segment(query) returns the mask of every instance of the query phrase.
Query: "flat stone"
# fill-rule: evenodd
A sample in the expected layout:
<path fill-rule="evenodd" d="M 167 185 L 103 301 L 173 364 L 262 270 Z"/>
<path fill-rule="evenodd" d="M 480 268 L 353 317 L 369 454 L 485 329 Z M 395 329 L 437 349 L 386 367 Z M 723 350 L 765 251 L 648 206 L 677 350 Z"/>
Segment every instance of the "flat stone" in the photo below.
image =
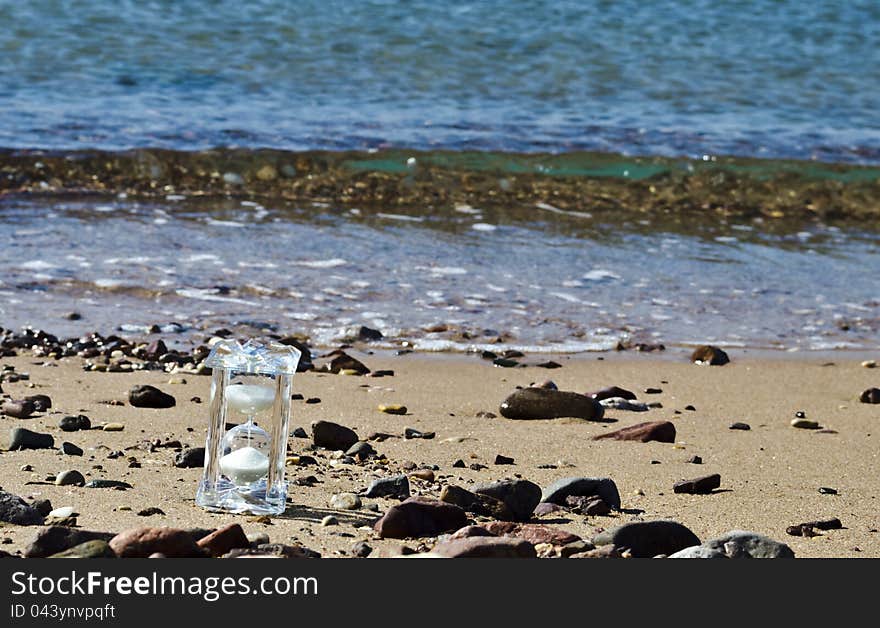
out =
<path fill-rule="evenodd" d="M 365 459 L 376 455 L 376 451 L 367 441 L 359 441 L 353 445 L 347 450 L 345 451 L 345 455 Z"/>
<path fill-rule="evenodd" d="M 82 456 L 84 452 L 81 448 L 69 442 L 63 442 L 59 449 L 61 453 L 65 455 L 78 456 Z"/>
<path fill-rule="evenodd" d="M 216 530 L 204 537 L 198 540 L 197 545 L 212 557 L 218 557 L 223 555 L 236 548 L 250 548 L 250 543 L 240 524 L 236 523 L 231 523 Z"/>
<path fill-rule="evenodd" d="M 410 487 L 408 475 L 398 475 L 384 478 L 378 478 L 374 480 L 364 494 L 367 497 L 391 497 L 403 499 L 410 496 Z"/>
<path fill-rule="evenodd" d="M 747 431 L 751 429 L 749 424 L 741 422 L 735 422 L 729 425 L 729 430 L 740 430 Z"/>
<path fill-rule="evenodd" d="M 620 397 L 611 397 L 600 400 L 600 404 L 605 408 L 609 408 L 623 411 L 644 412 L 649 410 L 648 404 L 636 402 Z"/>
<path fill-rule="evenodd" d="M 633 522 L 627 523 L 605 531 L 595 536 L 591 541 L 597 546 L 610 545 L 619 550 L 628 550 L 633 557 L 640 558 L 650 558 L 662 554 L 669 555 L 689 547 L 700 545 L 700 540 L 691 530 L 677 522 L 669 520 L 655 520 L 657 521 Z"/>
<path fill-rule="evenodd" d="M 93 540 L 101 540 L 106 542 L 115 537 L 113 533 L 86 530 L 61 526 L 50 526 L 39 529 L 35 537 L 25 549 L 24 554 L 26 558 L 44 558 Z"/>
<path fill-rule="evenodd" d="M 435 554 L 447 558 L 537 558 L 534 546 L 529 542 L 520 538 L 500 537 L 475 537 L 454 539 L 437 544 L 431 552 Z"/>
<path fill-rule="evenodd" d="M 818 422 L 810 420 L 803 418 L 796 418 L 791 420 L 791 426 L 795 428 L 805 429 L 812 430 L 816 430 L 822 428 Z"/>
<path fill-rule="evenodd" d="M 514 516 L 507 506 L 499 499 L 489 495 L 475 493 L 454 485 L 448 485 L 443 487 L 440 494 L 440 501 L 455 505 L 470 513 L 483 516 L 490 516 L 502 520 L 513 520 Z"/>
<path fill-rule="evenodd" d="M 705 542 L 703 546 L 709 549 L 723 552 L 728 558 L 794 558 L 796 554 L 785 544 L 756 533 L 745 531 L 734 530 L 720 537 Z"/>
<path fill-rule="evenodd" d="M 369 556 L 374 549 L 365 542 L 361 541 L 355 543 L 352 547 L 352 555 L 358 558 L 365 558 Z"/>
<path fill-rule="evenodd" d="M 404 431 L 404 439 L 422 439 L 429 440 L 435 438 L 435 432 L 423 432 L 415 428 L 407 427 Z"/>
<path fill-rule="evenodd" d="M 10 451 L 24 449 L 50 449 L 54 447 L 54 438 L 49 434 L 45 434 L 34 432 L 25 428 L 13 428 L 10 432 L 10 439 L 8 448 Z"/>
<path fill-rule="evenodd" d="M 513 465 L 515 462 L 514 458 L 502 455 L 503 454 L 497 454 L 493 464 L 498 465 Z"/>
<path fill-rule="evenodd" d="M 116 432 L 123 431 L 125 426 L 121 423 L 117 422 L 111 422 L 103 425 L 102 430 L 106 432 Z"/>
<path fill-rule="evenodd" d="M 616 440 L 645 442 L 654 441 L 670 443 L 675 443 L 676 430 L 674 424 L 668 421 L 652 421 L 638 424 L 610 432 L 594 436 L 593 440 L 611 439 Z"/>
<path fill-rule="evenodd" d="M 595 496 L 572 496 L 566 497 L 566 505 L 574 512 L 589 516 L 604 516 L 611 513 L 611 508 L 601 497 Z"/>
<path fill-rule="evenodd" d="M 240 548 L 234 549 L 221 557 L 224 558 L 270 558 L 289 559 L 320 558 L 321 554 L 310 549 L 300 546 L 294 546 L 277 543 L 267 543 L 248 548 Z"/>
<path fill-rule="evenodd" d="M 423 497 L 411 497 L 404 501 L 395 505 L 386 512 L 384 516 L 375 523 L 374 529 L 383 538 L 394 538 L 401 539 L 415 537 L 436 536 L 442 533 L 460 529 L 467 524 L 467 517 L 465 511 L 454 505 Z"/>
<path fill-rule="evenodd" d="M 535 545 L 546 543 L 557 547 L 581 540 L 579 536 L 561 529 L 542 524 L 519 523 L 500 521 L 480 525 L 496 536 L 511 536 L 524 539 Z"/>
<path fill-rule="evenodd" d="M 205 552 L 197 544 L 190 532 L 182 529 L 155 527 L 146 527 L 127 530 L 116 535 L 108 542 L 116 555 L 122 558 L 147 558 L 152 554 L 158 552 L 170 558 L 178 557 L 183 558 L 204 556 Z"/>
<path fill-rule="evenodd" d="M 312 430 L 312 437 L 313 443 L 317 446 L 332 450 L 340 450 L 345 451 L 358 442 L 359 438 L 355 431 L 347 427 L 327 421 L 318 421 L 311 424 Z"/>
<path fill-rule="evenodd" d="M 44 522 L 44 518 L 36 508 L 24 501 L 21 497 L 5 491 L 0 490 L 0 521 L 24 526 L 29 525 L 39 525 Z"/>
<path fill-rule="evenodd" d="M 566 417 L 590 420 L 599 420 L 603 417 L 604 409 L 599 402 L 589 397 L 577 393 L 543 388 L 531 387 L 518 390 L 511 394 L 501 403 L 500 410 L 501 415 L 509 419 L 522 420 L 536 420 L 561 418 Z"/>
<path fill-rule="evenodd" d="M 542 496 L 541 488 L 536 484 L 527 480 L 515 479 L 507 479 L 492 483 L 479 485 L 474 488 L 473 492 L 477 495 L 489 496 L 503 503 L 506 507 L 514 521 L 527 521 L 531 518 L 535 508 L 541 500 Z"/>
<path fill-rule="evenodd" d="M 617 510 L 621 509 L 621 502 L 619 492 L 613 480 L 609 478 L 568 477 L 558 480 L 545 488 L 540 501 L 552 503 L 562 506 L 566 506 L 566 498 L 570 496 L 598 496 L 611 508 Z"/>
<path fill-rule="evenodd" d="M 144 408 L 151 408 L 162 409 L 174 407 L 176 405 L 176 401 L 174 397 L 166 393 L 151 385 L 139 385 L 132 388 L 129 392 L 129 402 L 132 406 Z"/>
<path fill-rule="evenodd" d="M 116 558 L 116 555 L 106 540 L 99 539 L 95 539 L 80 544 L 47 557 L 49 558 L 78 558 L 82 559 L 91 558 Z"/>
<path fill-rule="evenodd" d="M 103 479 L 96 479 L 90 481 L 85 484 L 85 488 L 109 489 L 107 488 L 116 489 L 129 489 L 133 487 L 126 482 L 122 481 Z"/>
<path fill-rule="evenodd" d="M 75 514 L 74 508 L 70 506 L 65 506 L 54 509 L 52 509 L 47 512 L 41 512 L 44 516 L 58 519 L 62 519 L 70 517 Z"/>
<path fill-rule="evenodd" d="M 405 415 L 408 410 L 406 406 L 397 404 L 378 405 L 377 409 L 381 412 L 388 414 L 399 415 Z"/>
<path fill-rule="evenodd" d="M 60 473 L 56 476 L 54 483 L 59 486 L 84 486 L 86 482 L 85 478 L 82 473 L 76 470 L 68 470 Z"/>
<path fill-rule="evenodd" d="M 6 415 L 14 418 L 25 419 L 29 417 L 37 410 L 32 402 L 25 400 L 7 400 L 0 405 L 0 412 Z"/>
<path fill-rule="evenodd" d="M 729 356 L 722 350 L 716 346 L 708 345 L 704 345 L 695 349 L 691 355 L 691 362 L 704 365 L 724 365 L 730 362 Z"/>
<path fill-rule="evenodd" d="M 341 510 L 356 510 L 362 508 L 362 502 L 359 496 L 352 493 L 341 493 L 337 494 L 334 494 L 329 501 L 330 507 Z"/>
<path fill-rule="evenodd" d="M 621 398 L 625 400 L 636 400 L 637 398 L 636 394 L 626 389 L 616 386 L 611 386 L 599 390 L 589 395 L 595 400 L 600 401 L 612 398 Z"/>
<path fill-rule="evenodd" d="M 713 474 L 690 480 L 685 480 L 677 482 L 673 485 L 673 489 L 674 493 L 687 494 L 708 494 L 720 487 L 721 482 L 721 478 L 720 474 Z"/>
<path fill-rule="evenodd" d="M 173 463 L 174 467 L 181 468 L 204 468 L 205 448 L 203 447 L 186 448 L 175 455 Z"/>
<path fill-rule="evenodd" d="M 308 438 L 308 434 L 302 427 L 298 427 L 292 432 L 292 436 L 296 438 Z"/>

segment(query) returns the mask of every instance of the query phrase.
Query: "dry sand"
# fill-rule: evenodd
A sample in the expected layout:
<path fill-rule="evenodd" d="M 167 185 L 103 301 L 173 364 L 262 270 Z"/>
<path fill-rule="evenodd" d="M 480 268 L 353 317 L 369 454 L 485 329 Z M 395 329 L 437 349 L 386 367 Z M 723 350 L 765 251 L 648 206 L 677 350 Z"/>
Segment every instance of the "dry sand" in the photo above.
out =
<path fill-rule="evenodd" d="M 323 418 L 354 428 L 362 438 L 377 430 L 401 436 L 407 426 L 437 433 L 434 440 L 394 438 L 372 445 L 390 459 L 392 471 L 407 461 L 440 466 L 435 484 L 412 480 L 413 492 L 435 496 L 447 482 L 464 486 L 517 475 L 543 486 L 567 476 L 608 476 L 618 484 L 625 512 L 603 517 L 550 514 L 547 520 L 584 538 L 632 519 L 675 518 L 705 540 L 734 529 L 751 530 L 790 544 L 798 557 L 880 557 L 880 463 L 880 406 L 858 403 L 860 391 L 880 384 L 880 369 L 864 369 L 857 358 L 842 352 L 828 359 L 785 359 L 738 356 L 734 351 L 731 364 L 720 367 L 697 366 L 676 358 L 637 355 L 558 357 L 564 368 L 498 368 L 474 356 L 368 355 L 353 353 L 374 369 L 395 369 L 395 377 L 377 378 L 311 373 L 296 376 L 295 391 L 322 400 L 318 405 L 295 401 L 291 429 Z M 208 513 L 195 506 L 193 496 L 202 470 L 173 468 L 173 450 L 127 450 L 143 467 L 129 469 L 127 457 L 108 459 L 107 454 L 149 439 L 178 439 L 189 446 L 204 446 L 207 406 L 189 401 L 194 396 L 208 399 L 210 377 L 185 375 L 186 384 L 169 384 L 170 375 L 156 372 L 114 373 L 83 372 L 79 358 L 48 362 L 20 356 L 1 360 L 31 374 L 30 382 L 4 383 L 3 390 L 15 398 L 44 392 L 55 404 L 47 414 L 29 419 L 0 418 L 0 435 L 17 426 L 54 434 L 57 444 L 67 440 L 85 449 L 84 457 L 63 456 L 52 450 L 2 452 L 0 456 L 0 486 L 25 498 L 49 498 L 54 507 L 73 505 L 81 528 L 114 532 L 137 526 L 216 527 L 237 520 L 248 533 L 264 531 L 273 542 L 299 543 L 328 556 L 350 555 L 353 543 L 365 539 L 377 555 L 400 542 L 379 540 L 367 526 L 378 516 L 370 511 L 343 512 L 330 509 L 327 502 L 334 492 L 364 490 L 374 475 L 367 465 L 331 469 L 327 452 L 319 452 L 318 467 L 288 467 L 289 477 L 316 475 L 321 482 L 313 487 L 290 486 L 291 508 L 268 525 L 251 521 L 248 516 Z M 498 412 L 498 405 L 516 386 L 553 379 L 561 389 L 585 392 L 616 384 L 634 391 L 642 401 L 661 401 L 664 408 L 641 413 L 610 410 L 616 424 L 567 419 L 528 421 L 475 417 L 478 411 Z M 675 422 L 677 444 L 594 441 L 590 437 L 627 425 L 662 418 Z M 103 405 L 102 400 L 125 399 L 132 385 L 150 383 L 177 397 L 177 407 L 165 410 Z M 134 488 L 126 491 L 55 486 L 42 480 L 65 469 L 79 469 L 88 479 L 107 478 L 128 481 Z M 124 422 L 124 432 L 61 432 L 56 425 L 63 415 L 86 413 L 94 423 Z M 673 482 L 720 472 L 722 490 L 710 495 L 673 494 Z M 837 516 L 845 527 L 810 538 L 786 536 L 786 526 Z M 0 528 L 1 550 L 21 550 L 34 536 L 37 528 L 6 525 Z M 820 433 L 789 426 L 798 410 L 837 433 Z M 402 403 L 410 410 L 406 416 L 382 414 L 377 404 Z M 451 467 L 456 459 L 486 464 L 481 471 Z M 305 452 L 310 440 L 290 438 L 292 452 Z M 496 453 L 515 458 L 514 466 L 494 466 Z M 143 518 L 136 512 L 152 505 L 167 513 Z M 336 514 L 341 525 L 324 527 L 319 523 L 328 514 Z M 384 512 L 394 500 L 364 499 Z M 727 429 L 734 420 L 751 424 L 750 432 Z M 819 487 L 834 487 L 839 495 L 819 494 Z M 702 466 L 685 462 L 695 454 L 703 458 Z M 661 387 L 662 394 L 643 394 L 646 387 Z M 19 470 L 28 463 L 34 471 Z"/>

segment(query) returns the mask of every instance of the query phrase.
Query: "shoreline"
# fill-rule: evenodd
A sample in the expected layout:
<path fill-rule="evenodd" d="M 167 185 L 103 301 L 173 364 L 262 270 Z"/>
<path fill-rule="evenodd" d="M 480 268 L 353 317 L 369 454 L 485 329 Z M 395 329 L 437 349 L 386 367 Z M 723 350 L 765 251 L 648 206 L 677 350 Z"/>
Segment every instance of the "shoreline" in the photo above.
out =
<path fill-rule="evenodd" d="M 363 491 L 373 479 L 425 465 L 437 465 L 434 482 L 411 479 L 412 493 L 436 498 L 444 485 L 468 487 L 517 474 L 543 487 L 565 476 L 610 477 L 620 489 L 624 511 L 607 516 L 585 516 L 557 512 L 534 520 L 589 540 L 601 530 L 633 520 L 675 519 L 706 541 L 736 528 L 757 532 L 789 545 L 799 557 L 880 557 L 880 537 L 875 506 L 880 490 L 875 461 L 878 407 L 858 402 L 860 391 L 877 384 L 879 371 L 839 357 L 831 367 L 818 360 L 756 360 L 732 354 L 726 366 L 703 366 L 660 359 L 568 360 L 559 369 L 503 369 L 479 360 L 432 359 L 416 354 L 398 356 L 357 354 L 372 369 L 392 369 L 395 375 L 376 379 L 307 371 L 294 377 L 294 390 L 321 403 L 295 402 L 291 430 L 322 419 L 349 426 L 363 439 L 377 430 L 395 437 L 370 443 L 390 461 L 335 465 L 330 451 L 310 449 L 308 439 L 289 438 L 290 454 L 314 457 L 316 465 L 287 467 L 290 481 L 314 475 L 319 482 L 311 487 L 291 486 L 291 509 L 267 525 L 245 516 L 210 514 L 194 506 L 193 497 L 202 470 L 173 468 L 174 450 L 142 448 L 149 439 L 178 440 L 185 446 L 202 446 L 207 422 L 207 406 L 187 401 L 196 395 L 207 399 L 210 377 L 194 375 L 174 376 L 164 372 L 104 373 L 83 371 L 80 358 L 45 361 L 28 355 L 0 360 L 30 374 L 30 380 L 2 384 L 11 397 L 47 393 L 54 403 L 49 413 L 29 419 L 0 418 L 3 434 L 16 426 L 54 434 L 56 441 L 69 440 L 86 451 L 83 457 L 60 456 L 54 450 L 4 451 L 0 454 L 2 488 L 26 498 L 50 499 L 53 507 L 73 506 L 81 529 L 115 532 L 138 526 L 216 527 L 237 521 L 249 533 L 267 533 L 273 542 L 299 544 L 328 556 L 351 556 L 354 542 L 367 542 L 375 556 L 394 554 L 401 542 L 377 537 L 369 525 L 398 501 L 391 499 L 363 499 L 364 509 L 343 512 L 328 506 L 333 493 Z M 581 393 L 614 384 L 637 392 L 639 400 L 663 405 L 646 412 L 606 411 L 614 423 L 566 419 L 523 421 L 475 416 L 480 412 L 498 413 L 498 404 L 516 388 L 551 378 L 562 389 Z M 671 420 L 678 430 L 674 443 L 594 441 L 592 437 L 618 428 L 653 420 Z M 100 404 L 101 400 L 122 399 L 135 384 L 153 384 L 178 399 L 176 408 L 156 410 Z M 59 486 L 41 481 L 66 469 L 79 469 L 87 477 L 128 481 L 134 488 L 124 491 Z M 123 422 L 123 432 L 60 432 L 56 426 L 61 416 L 79 413 L 89 415 L 93 424 Z M 673 495 L 672 483 L 712 473 L 721 474 L 721 489 L 709 495 Z M 788 536 L 787 526 L 839 516 L 844 529 L 823 531 L 811 538 Z M 12 539 L 0 550 L 21 550 L 32 540 L 37 527 L 0 527 L 0 537 Z M 798 410 L 830 432 L 795 429 L 789 423 Z M 404 426 L 437 433 L 432 440 L 402 438 Z M 378 412 L 378 404 L 406 404 L 406 417 Z M 404 541 L 408 548 L 425 552 L 435 543 L 433 538 Z M 160 507 L 166 514 L 143 517 L 135 513 L 149 507 Z M 451 465 L 457 458 L 484 466 L 476 470 Z M 514 458 L 513 466 L 493 464 L 498 454 Z M 735 420 L 749 423 L 751 431 L 728 429 Z M 326 515 L 336 516 L 339 525 L 320 525 Z M 836 495 L 819 494 L 819 487 L 834 487 Z M 704 458 L 700 466 L 686 461 L 694 454 Z M 107 453 L 118 450 L 125 455 L 110 460 Z M 660 388 L 662 393 L 644 394 L 648 387 Z M 130 469 L 131 456 L 141 465 Z M 34 471 L 20 471 L 28 463 Z"/>

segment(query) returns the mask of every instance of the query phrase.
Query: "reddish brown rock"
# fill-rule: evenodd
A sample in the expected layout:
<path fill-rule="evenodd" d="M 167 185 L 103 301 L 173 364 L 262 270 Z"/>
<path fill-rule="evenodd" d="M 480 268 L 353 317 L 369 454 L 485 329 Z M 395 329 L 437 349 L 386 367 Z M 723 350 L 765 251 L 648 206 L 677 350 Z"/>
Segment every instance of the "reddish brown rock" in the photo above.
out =
<path fill-rule="evenodd" d="M 535 545 L 543 543 L 548 543 L 554 545 L 565 545 L 580 540 L 578 536 L 560 529 L 541 524 L 521 524 L 510 522 L 491 522 L 480 525 L 496 536 L 509 536 L 524 539 Z"/>
<path fill-rule="evenodd" d="M 533 544 L 521 538 L 501 538 L 489 536 L 477 537 L 463 538 L 448 541 L 438 544 L 431 553 L 448 558 L 537 558 Z"/>
<path fill-rule="evenodd" d="M 607 439 L 633 441 L 645 442 L 654 441 L 670 443 L 675 442 L 676 432 L 674 424 L 668 421 L 652 421 L 638 424 L 593 437 L 593 440 Z"/>
<path fill-rule="evenodd" d="M 246 548 L 250 547 L 250 543 L 239 523 L 232 523 L 218 529 L 199 540 L 196 544 L 213 557 L 221 556 L 236 548 Z"/>
<path fill-rule="evenodd" d="M 374 528 L 379 535 L 384 538 L 396 538 L 400 539 L 414 537 L 435 536 L 439 534 L 464 527 L 467 523 L 466 512 L 457 506 L 432 499 L 421 497 L 411 497 L 389 509 L 384 516 L 375 523 Z"/>
<path fill-rule="evenodd" d="M 469 525 L 458 530 L 453 534 L 451 535 L 449 540 L 454 540 L 475 537 L 489 537 L 496 536 L 484 527 L 476 525 Z"/>
<path fill-rule="evenodd" d="M 170 558 L 179 557 L 201 557 L 206 555 L 196 543 L 191 533 L 185 530 L 165 527 L 145 527 L 126 530 L 118 534 L 109 541 L 110 546 L 117 555 L 122 558 L 146 558 L 155 553 L 160 553 Z"/>

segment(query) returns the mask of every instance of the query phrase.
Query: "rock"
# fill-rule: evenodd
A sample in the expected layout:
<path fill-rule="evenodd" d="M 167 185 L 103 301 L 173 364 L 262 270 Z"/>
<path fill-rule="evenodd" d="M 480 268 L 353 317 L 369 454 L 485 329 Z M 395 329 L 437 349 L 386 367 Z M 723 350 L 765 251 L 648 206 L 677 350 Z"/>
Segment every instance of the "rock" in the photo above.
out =
<path fill-rule="evenodd" d="M 36 412 L 44 412 L 52 407 L 52 402 L 50 396 L 43 394 L 38 394 L 25 397 L 25 401 L 32 403 Z"/>
<path fill-rule="evenodd" d="M 721 482 L 721 478 L 720 474 L 713 474 L 694 479 L 681 481 L 674 483 L 673 488 L 674 493 L 685 494 L 708 494 L 720 487 Z"/>
<path fill-rule="evenodd" d="M 105 489 L 109 488 L 116 489 L 129 489 L 133 487 L 126 482 L 113 480 L 101 479 L 97 479 L 89 481 L 85 485 L 86 488 L 92 488 Z"/>
<path fill-rule="evenodd" d="M 342 351 L 337 351 L 330 354 L 334 356 L 330 363 L 326 365 L 323 370 L 338 374 L 343 371 L 349 371 L 357 375 L 367 375 L 371 370 L 361 362 Z"/>
<path fill-rule="evenodd" d="M 515 462 L 514 458 L 506 456 L 499 454 L 497 454 L 493 464 L 498 465 L 513 465 Z"/>
<path fill-rule="evenodd" d="M 99 540 L 107 542 L 114 537 L 113 533 L 84 530 L 77 528 L 72 528 L 64 526 L 50 526 L 39 529 L 36 536 L 26 548 L 24 554 L 28 558 L 44 558 L 64 551 L 90 541 Z"/>
<path fill-rule="evenodd" d="M 450 536 L 447 540 L 452 540 L 475 537 L 494 537 L 495 535 L 484 527 L 476 525 L 468 525 L 458 530 Z"/>
<path fill-rule="evenodd" d="M 44 518 L 37 509 L 24 501 L 21 497 L 5 491 L 0 490 L 0 521 L 24 526 L 29 525 L 39 525 L 43 523 Z"/>
<path fill-rule="evenodd" d="M 383 538 L 394 538 L 401 539 L 413 537 L 435 536 L 442 533 L 458 529 L 466 525 L 467 519 L 465 511 L 458 507 L 441 501 L 420 497 L 411 497 L 404 501 L 395 505 L 387 511 L 385 515 L 375 523 L 374 529 Z"/>
<path fill-rule="evenodd" d="M 78 470 L 69 470 L 59 473 L 56 477 L 55 484 L 59 486 L 84 486 L 86 482 L 85 477 Z"/>
<path fill-rule="evenodd" d="M 589 516 L 604 516 L 611 513 L 611 508 L 603 499 L 597 496 L 577 496 L 571 495 L 566 498 L 566 505 L 574 512 Z"/>
<path fill-rule="evenodd" d="M 642 522 L 630 522 L 603 532 L 595 536 L 592 541 L 596 546 L 611 545 L 618 550 L 628 550 L 633 557 L 640 558 L 650 558 L 660 554 L 670 555 L 683 549 L 701 544 L 700 541 L 693 532 L 681 524 L 670 520 L 658 520 Z"/>
<path fill-rule="evenodd" d="M 730 362 L 729 357 L 723 350 L 715 346 L 709 345 L 704 345 L 695 349 L 691 355 L 691 361 L 696 364 L 711 365 L 724 365 Z"/>
<path fill-rule="evenodd" d="M 109 542 L 110 546 L 117 555 L 122 558 L 145 558 L 154 553 L 159 552 L 170 558 L 184 558 L 205 556 L 203 550 L 197 545 L 190 532 L 180 529 L 161 527 L 145 527 L 126 530 L 113 537 Z"/>
<path fill-rule="evenodd" d="M 45 434 L 34 432 L 25 428 L 13 428 L 10 433 L 9 450 L 34 449 L 49 449 L 54 447 L 54 438 L 49 434 Z"/>
<path fill-rule="evenodd" d="M 352 547 L 352 553 L 354 557 L 361 558 L 366 558 L 372 553 L 373 549 L 366 542 L 361 541 L 356 543 Z"/>
<path fill-rule="evenodd" d="M 362 508 L 362 502 L 359 496 L 352 493 L 339 493 L 332 496 L 329 502 L 330 507 L 340 510 L 356 510 Z"/>
<path fill-rule="evenodd" d="M 292 432 L 292 436 L 296 438 L 308 438 L 308 434 L 302 427 L 298 427 Z"/>
<path fill-rule="evenodd" d="M 880 404 L 880 389 L 876 388 L 869 388 L 861 393 L 860 398 L 860 402 L 870 404 Z"/>
<path fill-rule="evenodd" d="M 313 443 L 317 446 L 332 450 L 339 450 L 346 451 L 359 441 L 358 435 L 354 431 L 347 427 L 327 421 L 318 421 L 311 424 L 312 430 L 312 437 Z"/>
<path fill-rule="evenodd" d="M 129 401 L 132 406 L 144 408 L 154 408 L 161 409 L 173 407 L 177 404 L 174 397 L 166 393 L 151 385 L 139 385 L 132 388 L 129 392 Z"/>
<path fill-rule="evenodd" d="M 381 412 L 389 414 L 398 415 L 405 415 L 408 410 L 406 406 L 397 404 L 392 404 L 384 405 L 378 405 L 377 409 Z"/>
<path fill-rule="evenodd" d="M 541 500 L 542 496 L 541 488 L 536 484 L 527 480 L 512 479 L 479 485 L 474 488 L 474 494 L 491 497 L 503 503 L 506 507 L 514 521 L 527 521 L 531 518 L 535 508 Z"/>
<path fill-rule="evenodd" d="M 268 534 L 264 532 L 257 532 L 253 533 L 250 533 L 246 535 L 249 542 L 252 546 L 255 546 L 270 543 L 270 538 Z"/>
<path fill-rule="evenodd" d="M 338 525 L 339 523 L 338 519 L 334 516 L 330 515 L 326 515 L 321 521 L 320 525 L 325 527 Z"/>
<path fill-rule="evenodd" d="M 795 558 L 794 553 L 789 546 L 753 532 L 734 530 L 722 536 L 708 541 L 702 544 L 705 548 L 722 552 L 729 558 Z"/>
<path fill-rule="evenodd" d="M 791 420 L 791 426 L 796 428 L 814 430 L 822 428 L 819 423 L 815 421 L 810 420 L 803 418 L 796 418 Z"/>
<path fill-rule="evenodd" d="M 49 556 L 47 558 L 116 558 L 116 555 L 106 540 L 96 539 L 95 540 L 87 541 L 71 548 Z"/>
<path fill-rule="evenodd" d="M 554 361 L 551 360 L 535 364 L 536 367 L 550 369 L 562 368 L 562 365 Z"/>
<path fill-rule="evenodd" d="M 0 412 L 14 418 L 25 419 L 31 416 L 36 410 L 35 406 L 32 402 L 25 400 L 6 400 L 0 407 Z"/>
<path fill-rule="evenodd" d="M 835 489 L 830 487 L 820 487 L 817 491 L 821 494 L 837 495 L 838 493 L 839 492 Z"/>
<path fill-rule="evenodd" d="M 198 540 L 197 545 L 212 557 L 218 557 L 223 555 L 236 548 L 250 548 L 250 543 L 240 524 L 236 523 L 231 523 L 216 530 L 204 537 Z"/>
<path fill-rule="evenodd" d="M 427 482 L 433 482 L 435 479 L 435 472 L 431 469 L 419 469 L 408 473 L 409 477 L 423 480 Z"/>
<path fill-rule="evenodd" d="M 696 455 L 689 457 L 689 459 L 685 462 L 692 464 L 702 464 L 703 460 L 700 456 Z"/>
<path fill-rule="evenodd" d="M 145 517 L 157 515 L 163 515 L 167 514 L 161 509 L 157 507 L 153 506 L 139 510 L 136 515 L 140 516 Z"/>
<path fill-rule="evenodd" d="M 357 339 L 361 341 L 365 341 L 367 342 L 380 340 L 383 338 L 383 334 L 378 330 L 372 329 L 365 326 L 361 326 L 357 333 Z"/>
<path fill-rule="evenodd" d="M 879 365 L 878 364 L 875 360 L 868 360 L 861 362 L 861 366 L 865 368 L 875 368 Z"/>
<path fill-rule="evenodd" d="M 175 455 L 173 463 L 174 467 L 181 468 L 204 468 L 205 448 L 203 447 L 186 448 Z"/>
<path fill-rule="evenodd" d="M 547 502 L 540 502 L 536 507 L 533 514 L 538 517 L 540 517 L 554 513 L 559 512 L 566 512 L 566 509 L 559 505 Z"/>
<path fill-rule="evenodd" d="M 58 513 L 53 515 L 54 510 L 50 500 L 46 499 L 36 499 L 31 502 L 31 506 L 44 517 L 52 516 L 60 518 L 65 518 L 73 514 L 73 510 L 71 507 L 69 513 L 63 514 Z M 65 510 L 61 508 L 57 510 Z"/>
<path fill-rule="evenodd" d="M 102 427 L 102 431 L 109 432 L 114 432 L 123 431 L 125 426 L 121 423 L 117 422 L 111 422 L 103 425 Z"/>
<path fill-rule="evenodd" d="M 423 432 L 414 428 L 408 427 L 404 429 L 404 439 L 423 439 L 427 440 L 435 438 L 435 432 Z"/>
<path fill-rule="evenodd" d="M 320 553 L 301 546 L 293 546 L 276 543 L 267 543 L 248 548 L 237 548 L 222 556 L 222 558 L 285 558 L 289 559 L 312 558 L 321 558 Z"/>
<path fill-rule="evenodd" d="M 646 442 L 653 441 L 671 443 L 675 442 L 676 431 L 674 424 L 668 421 L 655 421 L 642 423 L 596 436 L 592 440 L 612 439 L 617 440 Z"/>
<path fill-rule="evenodd" d="M 361 459 L 365 459 L 377 454 L 375 450 L 367 441 L 359 441 L 346 450 L 345 455 L 355 457 L 360 457 Z"/>
<path fill-rule="evenodd" d="M 82 456 L 84 452 L 81 448 L 69 442 L 63 442 L 60 448 L 60 452 L 65 455 L 78 456 Z"/>
<path fill-rule="evenodd" d="M 750 430 L 750 425 L 742 422 L 735 422 L 729 425 L 729 430 L 743 430 L 745 431 Z"/>
<path fill-rule="evenodd" d="M 457 460 L 453 462 L 452 467 L 455 468 L 465 468 L 466 466 L 465 462 L 461 459 L 457 459 Z"/>
<path fill-rule="evenodd" d="M 541 502 L 553 503 L 562 506 L 566 506 L 566 498 L 570 496 L 598 496 L 611 508 L 617 510 L 621 509 L 621 501 L 617 486 L 611 478 L 604 478 L 568 477 L 558 480 L 545 488 L 541 497 Z"/>
<path fill-rule="evenodd" d="M 599 402 L 586 396 L 576 393 L 543 388 L 537 388 L 531 387 L 518 390 L 511 394 L 501 403 L 500 410 L 501 415 L 509 419 L 525 420 L 540 419 L 550 419 L 566 417 L 579 418 L 590 420 L 601 420 L 604 410 Z"/>
<path fill-rule="evenodd" d="M 473 493 L 463 488 L 453 485 L 447 485 L 441 490 L 440 501 L 458 506 L 468 512 L 483 516 L 490 516 L 502 520 L 513 520 L 513 514 L 502 501 L 492 496 Z"/>
<path fill-rule="evenodd" d="M 437 544 L 432 551 L 433 553 L 446 558 L 537 558 L 534 546 L 529 542 L 521 538 L 497 537 L 476 537 L 462 538 L 447 541 Z"/>
<path fill-rule="evenodd" d="M 65 416 L 59 423 L 59 428 L 63 431 L 68 432 L 72 432 L 80 430 L 87 430 L 91 428 L 91 423 L 89 418 L 84 415 L 78 415 L 76 416 Z"/>
<path fill-rule="evenodd" d="M 487 523 L 480 526 L 497 536 L 511 536 L 524 539 L 535 545 L 546 543 L 556 546 L 566 545 L 580 540 L 578 536 L 557 528 L 542 524 L 525 524 L 501 521 Z"/>
<path fill-rule="evenodd" d="M 648 411 L 648 404 L 635 402 L 619 397 L 611 397 L 600 400 L 600 404 L 605 408 L 610 408 L 624 411 L 643 412 Z"/>
<path fill-rule="evenodd" d="M 409 480 L 407 475 L 398 475 L 384 478 L 378 478 L 374 480 L 364 494 L 367 497 L 391 497 L 403 499 L 410 496 L 410 487 Z"/>
<path fill-rule="evenodd" d="M 669 555 L 668 558 L 673 559 L 710 559 L 727 558 L 727 555 L 720 551 L 697 545 L 699 546 L 689 547 Z"/>

